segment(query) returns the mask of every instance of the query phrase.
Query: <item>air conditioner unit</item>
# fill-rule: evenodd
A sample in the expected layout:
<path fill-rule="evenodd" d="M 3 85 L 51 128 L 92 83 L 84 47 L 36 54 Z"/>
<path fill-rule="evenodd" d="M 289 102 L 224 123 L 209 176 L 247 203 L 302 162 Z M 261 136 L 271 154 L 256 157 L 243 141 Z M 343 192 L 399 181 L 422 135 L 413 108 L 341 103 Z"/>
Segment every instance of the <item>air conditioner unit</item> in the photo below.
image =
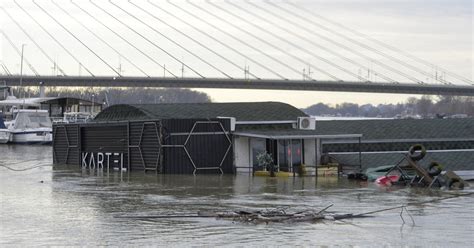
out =
<path fill-rule="evenodd" d="M 315 130 L 316 128 L 316 123 L 315 118 L 311 117 L 298 117 L 297 124 L 298 129 L 303 130 Z"/>
<path fill-rule="evenodd" d="M 236 123 L 236 118 L 234 117 L 216 117 L 219 119 L 228 119 L 230 122 L 230 131 L 233 132 L 235 131 Z"/>

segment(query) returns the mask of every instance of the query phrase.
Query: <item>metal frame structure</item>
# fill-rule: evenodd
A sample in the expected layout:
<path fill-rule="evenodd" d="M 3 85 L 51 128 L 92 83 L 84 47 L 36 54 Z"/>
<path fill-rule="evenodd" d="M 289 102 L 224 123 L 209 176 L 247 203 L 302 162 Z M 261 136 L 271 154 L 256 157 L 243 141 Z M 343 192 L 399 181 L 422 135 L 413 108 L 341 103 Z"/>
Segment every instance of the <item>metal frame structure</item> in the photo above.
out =
<path fill-rule="evenodd" d="M 130 139 L 128 139 L 128 150 L 130 155 L 130 148 L 137 148 L 140 154 L 140 155 L 142 162 L 143 167 L 145 172 L 148 170 L 153 170 L 157 172 L 160 164 L 161 154 L 161 149 L 162 145 L 161 138 L 161 133 L 158 129 L 158 127 L 157 122 L 145 122 L 142 124 L 142 128 L 138 145 L 131 145 L 130 143 Z M 142 148 L 143 136 L 145 129 L 146 125 L 152 125 L 154 126 L 157 139 L 159 147 L 158 148 L 159 152 L 158 154 L 156 163 L 154 167 L 147 167 L 146 161 L 145 160 L 143 156 Z M 130 134 L 130 132 L 128 132 L 128 137 Z M 161 129 L 161 124 L 160 126 L 160 131 Z"/>
<path fill-rule="evenodd" d="M 221 174 L 225 174 L 224 173 L 222 169 L 222 166 L 228 154 L 232 147 L 232 141 L 229 136 L 222 124 L 221 122 L 215 121 L 196 121 L 193 126 L 192 128 L 187 135 L 187 137 L 183 145 L 162 145 L 163 148 L 182 148 L 185 152 L 189 160 L 193 166 L 194 167 L 193 174 L 194 176 L 198 170 L 219 170 Z M 198 167 L 192 158 L 186 146 L 188 143 L 190 139 L 194 134 L 194 130 L 196 129 L 197 125 L 201 125 L 199 124 L 217 124 L 221 129 L 223 134 L 229 142 L 229 146 L 228 146 L 224 155 L 219 165 L 220 166 L 208 167 Z"/>
<path fill-rule="evenodd" d="M 118 152 L 122 154 L 122 164 L 127 163 L 127 171 L 143 168 L 144 172 L 151 171 L 162 173 L 168 171 L 164 167 L 169 168 L 173 171 L 190 171 L 185 168 L 190 164 L 192 168 L 192 175 L 201 170 L 218 170 L 220 175 L 229 170 L 229 165 L 226 161 L 233 146 L 230 131 L 226 130 L 221 120 L 190 120 L 183 120 L 184 125 L 180 125 L 180 120 L 160 120 L 134 121 L 73 124 L 58 124 L 54 125 L 53 149 L 54 163 L 75 164 L 81 164 L 81 159 L 83 148 L 93 153 L 110 152 L 114 154 Z M 210 165 L 198 164 L 193 155 L 196 149 L 200 149 L 199 145 L 193 144 L 193 137 L 207 139 L 202 135 L 223 135 L 223 139 L 218 139 L 217 143 L 209 143 L 203 151 L 209 153 L 213 151 L 213 146 L 217 145 L 226 149 L 217 149 L 224 154 L 214 154 L 210 162 L 215 164 Z M 164 155 L 163 149 L 174 148 L 182 149 L 185 153 L 176 161 L 163 161 Z M 183 142 L 178 144 L 169 143 L 164 140 L 163 125 L 178 125 L 173 127 L 175 132 L 169 133 L 170 136 L 186 136 L 173 140 Z M 99 137 L 93 136 L 89 132 L 101 132 L 99 128 L 117 127 L 109 132 Z M 70 155 L 71 149 L 75 149 L 78 155 L 78 159 L 71 162 Z M 209 132 L 198 132 L 198 126 L 207 125 Z M 77 128 L 77 134 L 72 134 L 68 131 L 71 126 Z M 128 139 L 124 144 L 116 144 L 116 139 Z M 191 127 L 187 132 L 181 132 L 185 126 Z M 94 137 L 85 144 L 84 137 Z M 72 136 L 78 142 L 71 141 Z M 223 168 L 225 163 L 227 167 Z"/>
<path fill-rule="evenodd" d="M 64 130 L 67 146 L 65 160 L 64 158 L 64 163 L 67 163 L 69 157 L 69 153 L 70 149 L 77 148 L 75 149 L 79 148 L 80 142 L 79 144 L 79 141 L 77 145 L 71 145 L 70 141 L 69 140 L 69 136 L 67 133 L 67 126 L 59 126 L 58 128 L 54 129 L 53 136 L 53 147 L 56 140 L 58 130 L 60 129 Z M 53 149 L 53 159 L 58 162 L 55 149 Z M 78 129 L 78 132 L 80 132 L 80 129 L 78 125 L 74 124 Z"/>

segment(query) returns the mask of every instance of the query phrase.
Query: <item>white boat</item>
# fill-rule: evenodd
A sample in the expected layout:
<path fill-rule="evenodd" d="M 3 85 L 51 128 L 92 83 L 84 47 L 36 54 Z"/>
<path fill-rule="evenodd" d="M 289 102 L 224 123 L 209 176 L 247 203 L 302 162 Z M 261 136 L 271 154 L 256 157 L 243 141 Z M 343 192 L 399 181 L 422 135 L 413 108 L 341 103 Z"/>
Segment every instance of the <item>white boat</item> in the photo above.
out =
<path fill-rule="evenodd" d="M 5 124 L 11 135 L 10 142 L 13 143 L 32 143 L 47 144 L 52 142 L 52 124 L 48 114 L 48 110 L 37 110 L 23 109 L 13 110 L 13 120 L 5 123 Z"/>
<path fill-rule="evenodd" d="M 1 112 L 0 115 L 0 144 L 4 144 L 9 142 L 11 137 L 11 133 L 10 130 L 6 128 Z"/>

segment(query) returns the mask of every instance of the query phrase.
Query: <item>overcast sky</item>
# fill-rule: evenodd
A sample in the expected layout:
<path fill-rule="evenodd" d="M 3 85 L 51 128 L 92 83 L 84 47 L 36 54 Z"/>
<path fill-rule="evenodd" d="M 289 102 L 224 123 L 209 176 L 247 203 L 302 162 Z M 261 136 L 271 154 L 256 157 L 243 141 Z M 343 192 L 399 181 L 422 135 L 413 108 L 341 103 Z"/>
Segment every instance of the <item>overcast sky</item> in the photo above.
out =
<path fill-rule="evenodd" d="M 172 0 L 175 6 L 163 0 L 153 2 L 155 6 L 144 1 L 132 1 L 137 7 L 124 0 L 114 0 L 116 7 L 105 1 L 95 0 L 96 6 L 84 0 L 74 0 L 87 14 L 67 0 L 56 0 L 57 6 L 49 0 L 36 0 L 46 13 L 30 0 L 16 0 L 19 4 L 39 22 L 61 45 L 57 43 L 11 0 L 2 0 L 0 4 L 45 51 L 46 55 L 25 35 L 4 11 L 0 10 L 0 28 L 18 50 L 25 43 L 25 58 L 40 75 L 61 74 L 59 68 L 69 75 L 113 75 L 117 72 L 126 76 L 152 76 L 219 77 L 246 77 L 243 68 L 247 66 L 251 74 L 262 78 L 279 78 L 302 79 L 309 69 L 311 78 L 320 80 L 337 79 L 356 81 L 367 79 L 374 81 L 384 81 L 383 77 L 402 82 L 409 82 L 412 78 L 429 83 L 438 83 L 427 75 L 436 75 L 456 83 L 463 84 L 443 73 L 441 69 L 424 65 L 357 36 L 316 16 L 281 1 L 274 0 L 275 6 L 259 0 L 252 0 L 250 4 L 243 1 L 230 0 L 233 5 L 221 0 L 212 0 L 213 5 L 200 0 L 192 0 L 192 4 L 179 0 Z M 473 8 L 471 0 L 303 0 L 290 2 L 321 17 L 335 21 L 447 70 L 473 80 L 473 35 L 472 16 Z M 346 102 L 369 103 L 394 103 L 404 101 L 407 95 L 251 90 L 217 90 L 204 90 L 216 101 L 284 101 L 299 107 L 305 107 L 316 102 L 335 103 Z M 20 57 L 5 36 L 0 34 L 0 62 L 13 74 L 19 74 Z M 396 58 L 425 73 L 420 73 L 413 70 L 344 38 L 339 33 L 373 49 Z M 49 13 L 73 34 L 68 33 L 50 17 Z M 25 63 L 24 74 L 33 74 L 33 70 Z M 394 68 L 409 76 L 405 76 L 388 69 Z M 60 66 L 54 70 L 52 60 Z M 106 27 L 99 23 L 93 17 L 104 23 Z M 0 66 L 0 74 L 5 71 Z M 105 9 L 110 15 L 104 12 L 100 8 Z"/>

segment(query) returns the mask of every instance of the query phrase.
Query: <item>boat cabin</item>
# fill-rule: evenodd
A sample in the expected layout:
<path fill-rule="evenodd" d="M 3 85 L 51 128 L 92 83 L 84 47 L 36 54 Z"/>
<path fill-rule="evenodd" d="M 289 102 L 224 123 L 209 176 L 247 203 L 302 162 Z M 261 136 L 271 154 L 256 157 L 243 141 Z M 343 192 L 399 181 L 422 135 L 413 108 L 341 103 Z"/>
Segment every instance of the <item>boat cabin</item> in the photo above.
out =
<path fill-rule="evenodd" d="M 102 103 L 94 102 L 77 98 L 65 97 L 48 97 L 26 98 L 21 98 L 21 99 L 9 96 L 6 100 L 0 101 L 0 112 L 2 112 L 6 115 L 8 119 L 12 119 L 13 109 L 39 109 L 48 111 L 49 115 L 54 122 L 66 122 L 71 119 L 86 120 L 92 119 L 94 116 L 102 110 Z"/>

